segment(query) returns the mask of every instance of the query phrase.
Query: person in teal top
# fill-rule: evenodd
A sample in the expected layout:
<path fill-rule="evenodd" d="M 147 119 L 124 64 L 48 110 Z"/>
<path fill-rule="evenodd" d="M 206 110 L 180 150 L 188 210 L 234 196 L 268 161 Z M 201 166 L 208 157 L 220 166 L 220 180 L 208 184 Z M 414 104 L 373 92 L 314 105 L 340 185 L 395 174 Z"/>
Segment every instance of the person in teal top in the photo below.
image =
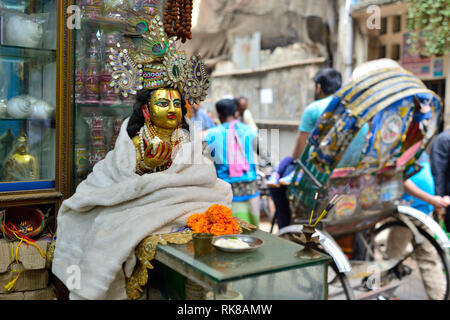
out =
<path fill-rule="evenodd" d="M 260 213 L 259 204 L 259 191 L 257 183 L 256 166 L 254 156 L 254 152 L 257 141 L 257 132 L 249 126 L 243 123 L 238 120 L 237 104 L 235 100 L 229 99 L 222 99 L 216 103 L 216 108 L 221 125 L 210 129 L 206 133 L 205 140 L 208 145 L 209 150 L 214 161 L 218 178 L 219 178 L 231 184 L 233 195 L 232 208 L 233 216 L 238 217 L 248 222 L 258 226 Z"/>
<path fill-rule="evenodd" d="M 429 215 L 437 208 L 445 207 L 448 205 L 442 196 L 441 197 L 435 194 L 435 184 L 431 170 L 431 167 L 428 155 L 424 152 L 418 160 L 418 163 L 423 167 L 420 171 L 411 177 L 404 183 L 405 191 L 402 199 L 409 203 L 410 206 Z"/>
<path fill-rule="evenodd" d="M 298 130 L 295 146 L 292 156 L 293 159 L 298 159 L 303 151 L 307 143 L 308 136 L 315 126 L 317 121 L 325 109 L 331 101 L 335 92 L 339 90 L 342 84 L 342 76 L 338 71 L 332 68 L 323 68 L 315 75 L 313 80 L 315 85 L 314 97 L 315 101 L 308 105 L 304 110 Z"/>
<path fill-rule="evenodd" d="M 407 201 L 409 206 L 422 212 L 429 215 L 434 211 L 440 208 L 445 208 L 448 204 L 444 198 L 435 194 L 435 187 L 428 155 L 424 152 L 417 161 L 422 167 L 422 169 L 404 182 L 404 194 L 402 199 Z M 414 254 L 417 262 L 425 290 L 429 300 L 442 299 L 445 293 L 445 282 L 442 278 L 442 268 L 439 259 L 438 252 L 433 248 L 429 242 L 425 241 Z M 402 256 L 408 245 L 413 242 L 413 234 L 408 228 L 394 227 L 389 234 L 386 244 L 386 249 L 385 253 L 387 258 L 396 259 Z"/>
<path fill-rule="evenodd" d="M 317 121 L 325 109 L 331 101 L 333 97 L 333 94 L 327 97 L 313 102 L 306 107 L 303 113 L 300 124 L 298 128 L 298 132 L 305 132 L 310 133 L 315 126 Z"/>
<path fill-rule="evenodd" d="M 235 125 L 235 129 L 239 137 L 245 153 L 245 157 L 251 170 L 243 172 L 242 176 L 238 177 L 230 177 L 229 172 L 229 164 L 227 160 L 227 134 L 230 127 L 230 123 L 226 122 L 218 126 L 208 130 L 206 134 L 205 140 L 208 144 L 210 151 L 215 163 L 218 178 L 219 178 L 231 184 L 234 183 L 246 181 L 254 181 L 257 179 L 255 162 L 253 152 L 253 142 L 257 136 L 256 132 L 249 126 L 241 122 L 237 122 Z"/>
<path fill-rule="evenodd" d="M 345 152 L 337 166 L 339 168 L 354 167 L 360 162 L 361 154 L 366 142 L 366 137 L 368 133 L 369 129 L 369 125 L 366 123 L 360 130 L 356 136 L 352 141 Z M 317 121 L 333 98 L 333 96 L 329 96 L 314 102 L 307 106 L 304 112 L 298 129 L 300 136 L 304 133 L 308 134 L 312 131 L 315 126 Z"/>

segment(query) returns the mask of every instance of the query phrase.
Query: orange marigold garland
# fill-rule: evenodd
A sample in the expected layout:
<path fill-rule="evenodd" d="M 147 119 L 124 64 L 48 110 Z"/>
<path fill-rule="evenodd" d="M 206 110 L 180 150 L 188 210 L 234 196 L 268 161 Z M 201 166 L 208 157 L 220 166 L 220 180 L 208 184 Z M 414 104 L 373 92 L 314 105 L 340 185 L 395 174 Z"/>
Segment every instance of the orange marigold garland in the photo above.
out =
<path fill-rule="evenodd" d="M 187 222 L 187 226 L 195 233 L 211 233 L 216 236 L 221 235 L 236 234 L 241 232 L 240 226 L 238 224 L 233 218 L 232 214 L 232 210 L 225 206 L 217 204 L 213 204 L 205 213 L 193 214 L 188 218 Z"/>

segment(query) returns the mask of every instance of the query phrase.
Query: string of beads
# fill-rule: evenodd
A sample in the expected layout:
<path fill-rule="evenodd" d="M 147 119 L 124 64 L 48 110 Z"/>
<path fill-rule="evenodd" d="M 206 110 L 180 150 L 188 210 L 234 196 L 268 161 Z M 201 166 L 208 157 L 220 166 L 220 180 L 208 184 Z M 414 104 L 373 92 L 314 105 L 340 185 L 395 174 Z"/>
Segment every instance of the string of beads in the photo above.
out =
<path fill-rule="evenodd" d="M 163 16 L 164 18 L 164 26 L 166 34 L 170 37 L 176 36 L 183 43 L 185 43 L 187 39 L 192 39 L 192 34 L 191 29 L 192 25 L 192 18 L 193 0 L 167 0 Z"/>

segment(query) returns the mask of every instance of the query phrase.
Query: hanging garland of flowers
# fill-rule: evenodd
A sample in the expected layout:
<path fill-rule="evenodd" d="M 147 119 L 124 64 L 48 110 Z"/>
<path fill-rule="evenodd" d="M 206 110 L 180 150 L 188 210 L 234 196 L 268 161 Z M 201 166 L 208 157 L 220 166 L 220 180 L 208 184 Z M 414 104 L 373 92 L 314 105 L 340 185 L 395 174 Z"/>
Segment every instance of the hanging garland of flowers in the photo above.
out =
<path fill-rule="evenodd" d="M 409 0 L 408 21 L 408 30 L 411 35 L 409 42 L 414 52 L 427 56 L 436 55 L 442 55 L 450 53 L 450 6 L 448 0 Z"/>

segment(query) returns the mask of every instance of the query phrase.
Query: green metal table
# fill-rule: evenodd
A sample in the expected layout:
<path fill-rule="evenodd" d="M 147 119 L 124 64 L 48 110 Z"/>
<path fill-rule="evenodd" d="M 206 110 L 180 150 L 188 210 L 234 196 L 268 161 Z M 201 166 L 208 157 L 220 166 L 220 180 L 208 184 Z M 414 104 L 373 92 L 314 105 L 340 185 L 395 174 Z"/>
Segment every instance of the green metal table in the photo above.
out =
<path fill-rule="evenodd" d="M 305 259 L 296 257 L 296 253 L 303 248 L 303 246 L 263 231 L 258 230 L 250 234 L 264 240 L 264 245 L 255 251 L 247 253 L 229 253 L 215 249 L 209 256 L 195 257 L 192 242 L 182 245 L 171 244 L 167 245 L 158 245 L 155 259 L 161 263 L 199 285 L 209 292 L 209 296 L 214 299 L 219 297 L 219 293 L 227 288 L 239 292 L 245 300 L 272 300 L 283 299 L 316 300 L 327 299 L 327 278 L 328 264 L 332 258 L 321 253 L 317 259 Z"/>

